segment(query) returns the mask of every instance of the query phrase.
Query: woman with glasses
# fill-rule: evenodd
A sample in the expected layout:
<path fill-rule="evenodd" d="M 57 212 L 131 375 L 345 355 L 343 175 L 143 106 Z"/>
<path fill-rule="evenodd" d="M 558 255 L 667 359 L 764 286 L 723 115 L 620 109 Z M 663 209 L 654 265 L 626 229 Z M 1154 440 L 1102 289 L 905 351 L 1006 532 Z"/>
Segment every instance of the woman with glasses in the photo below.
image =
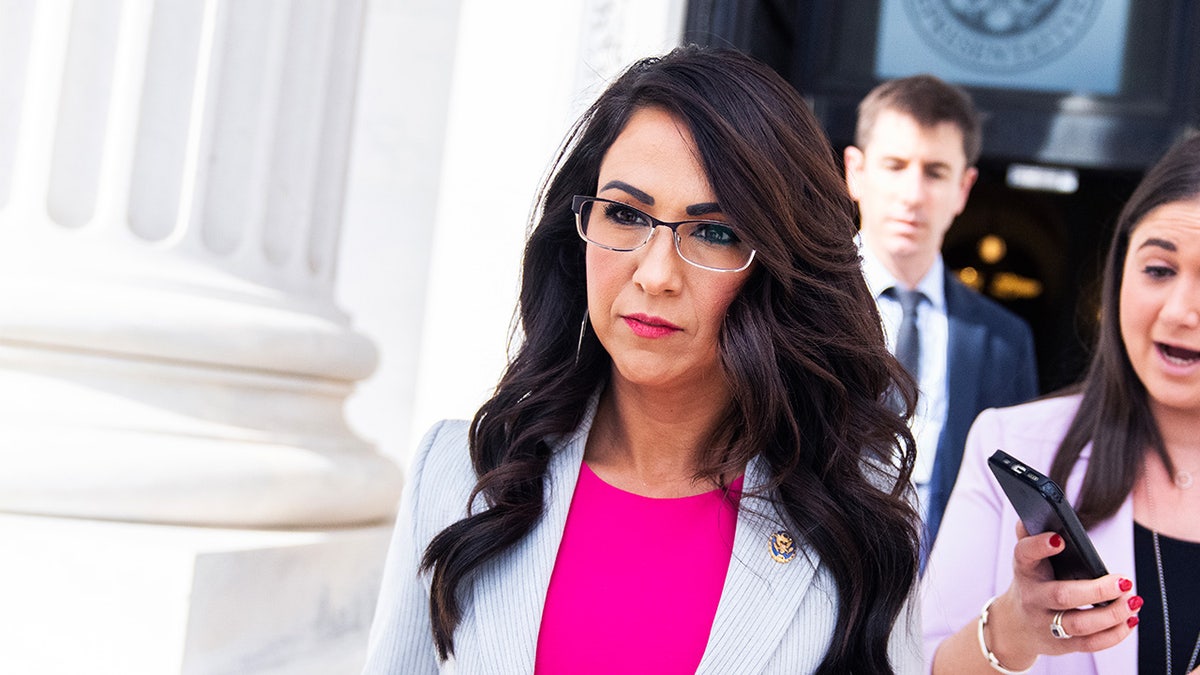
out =
<path fill-rule="evenodd" d="M 921 664 L 910 594 L 917 574 L 917 521 L 908 499 L 913 443 L 903 419 L 888 410 L 889 391 L 898 385 L 911 405 L 915 389 L 886 349 L 874 303 L 860 273 L 852 208 L 828 143 L 802 98 L 772 70 L 738 53 L 689 47 L 637 63 L 608 88 L 574 128 L 545 189 L 525 253 L 519 311 L 523 340 L 492 397 L 470 422 L 442 422 L 429 432 L 412 466 L 372 630 L 366 673 L 467 672 L 611 673 L 914 672 Z"/>

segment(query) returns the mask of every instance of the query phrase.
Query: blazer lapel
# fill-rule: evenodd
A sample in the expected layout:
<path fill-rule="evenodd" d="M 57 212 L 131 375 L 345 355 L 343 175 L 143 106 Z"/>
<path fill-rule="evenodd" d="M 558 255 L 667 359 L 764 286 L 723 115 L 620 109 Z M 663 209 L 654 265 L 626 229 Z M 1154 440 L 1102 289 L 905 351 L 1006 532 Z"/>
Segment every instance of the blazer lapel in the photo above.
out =
<path fill-rule="evenodd" d="M 732 557 L 705 653 L 696 673 L 757 673 L 766 668 L 784 634 L 792 624 L 799 607 L 814 578 L 816 567 L 807 550 L 796 540 L 798 552 L 789 563 L 775 562 L 770 553 L 771 536 L 781 529 L 795 536 L 795 529 L 784 525 L 773 505 L 763 499 L 744 496 L 739 507 Z M 756 457 L 748 466 L 743 484 L 745 492 L 751 493 L 765 482 L 766 473 Z"/>
<path fill-rule="evenodd" d="M 1132 499 L 1126 499 L 1116 514 L 1110 519 L 1094 528 L 1089 534 L 1109 572 L 1135 577 L 1133 533 L 1133 510 Z M 1121 675 L 1137 672 L 1138 629 L 1134 629 L 1127 638 L 1111 648 L 1091 654 L 1097 675 Z M 1083 462 L 1077 462 L 1072 481 L 1078 484 L 1082 479 Z"/>
<path fill-rule="evenodd" d="M 980 385 L 983 381 L 981 354 L 987 335 L 986 328 L 961 315 L 953 284 L 947 283 L 948 346 L 947 365 L 947 385 L 950 395 L 947 400 L 947 415 L 939 439 L 933 479 L 939 495 L 948 498 L 950 489 L 956 479 L 961 457 L 962 447 L 957 447 L 957 453 L 948 454 L 942 450 L 947 439 L 959 435 L 958 425 L 969 425 L 973 422 Z"/>
<path fill-rule="evenodd" d="M 980 355 L 987 338 L 987 330 L 984 325 L 974 322 L 962 314 L 961 301 L 957 296 L 959 292 L 970 292 L 957 289 L 954 284 L 946 283 L 946 293 L 948 329 L 947 382 L 949 391 L 947 421 L 962 418 L 964 411 L 973 411 L 977 404 L 978 390 L 984 380 Z"/>
<path fill-rule="evenodd" d="M 593 397 L 590 407 L 580 427 L 570 436 L 556 444 L 548 467 L 544 514 L 528 536 L 500 559 L 487 566 L 478 579 L 472 601 L 475 609 L 476 634 L 480 643 L 480 663 L 474 665 L 498 673 L 533 673 L 535 664 L 537 641 L 548 588 L 578 477 L 598 397 Z"/>

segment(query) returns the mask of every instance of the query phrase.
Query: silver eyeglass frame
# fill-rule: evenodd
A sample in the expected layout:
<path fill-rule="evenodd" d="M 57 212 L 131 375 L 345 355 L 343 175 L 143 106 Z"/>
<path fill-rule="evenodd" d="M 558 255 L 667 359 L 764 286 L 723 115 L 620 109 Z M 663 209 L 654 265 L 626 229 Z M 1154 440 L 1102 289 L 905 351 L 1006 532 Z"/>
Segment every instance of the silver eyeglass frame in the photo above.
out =
<path fill-rule="evenodd" d="M 648 244 L 657 228 L 661 226 L 666 227 L 671 231 L 677 255 L 688 264 L 704 270 L 716 272 L 742 272 L 751 266 L 757 253 L 756 249 L 750 249 L 750 254 L 745 264 L 735 269 L 717 268 L 700 264 L 687 258 L 680 249 L 680 237 L 676 228 L 682 225 L 694 223 L 712 223 L 730 227 L 728 223 L 698 219 L 692 219 L 674 222 L 669 222 L 658 219 L 633 206 L 619 201 L 583 195 L 575 195 L 572 199 L 572 210 L 575 215 L 577 233 L 586 242 L 604 249 L 619 252 L 630 252 L 638 250 Z M 644 216 L 650 223 L 647 236 L 640 245 L 630 248 L 625 248 L 609 246 L 588 238 L 584 231 L 582 220 L 582 212 L 584 205 L 589 202 L 615 204 L 628 208 Z"/>

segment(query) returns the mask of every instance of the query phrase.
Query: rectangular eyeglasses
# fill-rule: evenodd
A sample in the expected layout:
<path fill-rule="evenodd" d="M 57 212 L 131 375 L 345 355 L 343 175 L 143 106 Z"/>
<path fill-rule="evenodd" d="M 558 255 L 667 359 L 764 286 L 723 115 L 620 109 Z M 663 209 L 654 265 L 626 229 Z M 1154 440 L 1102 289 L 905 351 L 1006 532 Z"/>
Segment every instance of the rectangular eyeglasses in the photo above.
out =
<path fill-rule="evenodd" d="M 572 201 L 572 209 L 576 216 L 578 234 L 586 241 L 605 249 L 622 252 L 634 251 L 647 244 L 658 226 L 671 229 L 677 254 L 685 261 L 699 268 L 721 272 L 739 272 L 749 267 L 757 252 L 738 237 L 733 226 L 728 223 L 710 220 L 693 220 L 674 222 L 662 221 L 636 208 L 621 202 L 595 197 L 576 195 Z"/>

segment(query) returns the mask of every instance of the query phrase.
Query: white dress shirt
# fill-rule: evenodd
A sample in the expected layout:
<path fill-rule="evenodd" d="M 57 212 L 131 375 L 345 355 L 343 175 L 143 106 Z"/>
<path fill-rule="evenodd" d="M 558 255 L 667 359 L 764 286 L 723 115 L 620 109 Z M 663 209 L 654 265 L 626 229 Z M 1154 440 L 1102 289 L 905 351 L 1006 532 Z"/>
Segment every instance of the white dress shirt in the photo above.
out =
<path fill-rule="evenodd" d="M 917 447 L 917 457 L 912 478 L 919 491 L 930 479 L 941 432 L 946 420 L 948 405 L 947 357 L 948 353 L 948 319 L 946 309 L 944 278 L 944 262 L 939 254 L 930 269 L 914 288 L 926 296 L 918 306 L 917 319 L 920 348 L 919 371 L 919 400 L 911 425 Z M 896 340 L 902 318 L 902 310 L 898 300 L 884 292 L 891 287 L 901 285 L 872 253 L 860 242 L 859 248 L 863 263 L 863 271 L 866 282 L 877 303 L 882 319 L 889 350 L 894 353 Z"/>

